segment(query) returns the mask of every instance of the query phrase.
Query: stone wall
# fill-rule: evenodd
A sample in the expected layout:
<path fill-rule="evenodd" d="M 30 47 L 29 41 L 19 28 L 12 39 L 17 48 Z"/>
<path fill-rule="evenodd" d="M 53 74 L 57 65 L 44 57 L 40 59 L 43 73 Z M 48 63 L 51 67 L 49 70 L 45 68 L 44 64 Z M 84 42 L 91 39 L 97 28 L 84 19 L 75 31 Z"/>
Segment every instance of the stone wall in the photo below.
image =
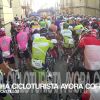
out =
<path fill-rule="evenodd" d="M 74 13 L 72 14 L 76 14 L 89 15 L 96 16 L 100 16 L 100 0 L 66 0 L 62 1 L 64 0 L 62 0 L 60 0 L 60 5 L 63 5 L 63 3 L 64 3 L 64 7 L 64 8 L 68 9 L 68 8 L 68 6 L 70 10 L 68 10 L 70 14 L 72 12 Z M 67 2 L 65 3 L 65 1 Z"/>

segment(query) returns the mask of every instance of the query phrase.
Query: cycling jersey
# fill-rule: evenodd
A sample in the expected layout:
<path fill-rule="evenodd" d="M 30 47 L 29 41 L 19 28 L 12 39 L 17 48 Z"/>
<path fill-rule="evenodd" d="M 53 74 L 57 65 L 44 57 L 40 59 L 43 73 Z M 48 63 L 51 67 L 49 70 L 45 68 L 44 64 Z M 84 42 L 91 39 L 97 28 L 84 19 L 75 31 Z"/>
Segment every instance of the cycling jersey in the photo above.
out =
<path fill-rule="evenodd" d="M 72 37 L 72 32 L 68 29 L 64 29 L 66 30 L 62 30 L 61 33 L 63 37 L 64 41 L 64 47 L 66 48 L 70 48 L 74 47 L 74 41 Z"/>
<path fill-rule="evenodd" d="M 24 51 L 27 49 L 28 45 L 28 34 L 25 32 L 22 31 L 18 33 L 17 38 L 17 42 L 19 50 Z"/>
<path fill-rule="evenodd" d="M 57 29 L 60 29 L 60 26 L 61 20 L 59 19 L 55 21 L 55 25 L 57 26 Z"/>
<path fill-rule="evenodd" d="M 50 40 L 48 40 L 44 37 L 39 37 L 41 38 L 36 38 L 33 40 L 32 49 L 32 64 L 33 66 L 38 68 L 42 68 L 42 64 L 45 64 L 46 56 L 46 52 L 47 54 L 48 49 L 53 47 L 53 45 Z M 38 66 L 38 64 L 39 64 L 39 65 Z"/>
<path fill-rule="evenodd" d="M 46 28 L 47 23 L 44 21 L 40 21 L 40 23 L 39 23 L 41 27 L 42 28 Z"/>
<path fill-rule="evenodd" d="M 15 55 L 11 54 L 10 49 L 11 51 L 10 45 L 11 47 L 11 38 L 8 36 L 3 36 L 5 37 L 1 37 L 0 40 L 0 47 L 2 51 L 2 56 L 5 58 L 9 58 L 14 56 Z"/>
<path fill-rule="evenodd" d="M 65 36 L 72 38 L 72 31 L 68 29 L 65 29 L 61 31 L 61 35 L 64 37 Z"/>
<path fill-rule="evenodd" d="M 74 29 L 75 30 L 77 35 L 80 35 L 83 29 L 84 28 L 82 24 L 75 26 Z"/>
<path fill-rule="evenodd" d="M 64 38 L 64 47 L 67 48 L 73 48 L 74 46 L 74 42 L 73 38 L 70 38 L 66 36 L 62 37 Z"/>
<path fill-rule="evenodd" d="M 80 41 L 79 46 L 80 48 L 84 48 L 84 65 L 87 70 L 91 70 L 95 71 L 96 70 L 100 70 L 100 52 L 99 54 L 100 50 L 100 40 L 97 39 L 96 36 L 92 35 L 90 35 L 83 37 Z"/>
<path fill-rule="evenodd" d="M 100 96 L 99 92 L 100 94 L 100 90 L 99 86 L 96 86 L 90 89 L 90 100 L 100 100 Z"/>

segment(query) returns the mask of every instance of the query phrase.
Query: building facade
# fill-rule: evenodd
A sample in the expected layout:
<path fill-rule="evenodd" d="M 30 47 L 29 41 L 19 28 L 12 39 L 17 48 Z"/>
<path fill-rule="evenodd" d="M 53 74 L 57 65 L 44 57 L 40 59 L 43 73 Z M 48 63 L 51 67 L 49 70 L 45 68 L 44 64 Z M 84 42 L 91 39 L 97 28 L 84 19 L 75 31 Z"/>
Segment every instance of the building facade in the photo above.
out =
<path fill-rule="evenodd" d="M 25 15 L 25 9 L 23 9 L 23 5 L 25 7 L 28 5 L 29 8 L 29 4 L 31 4 L 31 0 L 0 0 L 0 26 L 5 25 L 4 27 L 5 27 L 7 35 L 8 34 L 10 34 L 10 23 L 9 22 L 13 21 L 15 16 L 20 17 L 18 18 L 25 17 L 26 13 Z M 30 12 L 28 10 L 30 9 L 28 9 L 27 12 Z"/>
<path fill-rule="evenodd" d="M 13 15 L 15 18 L 16 14 L 20 19 L 23 14 L 22 9 L 22 8 L 20 0 L 11 0 L 11 6 L 13 11 Z"/>
<path fill-rule="evenodd" d="M 0 0 L 0 18 L 1 20 L 0 25 L 2 28 L 2 25 L 7 24 L 4 26 L 6 30 L 7 35 L 8 34 L 11 32 L 9 32 L 10 26 L 9 21 L 10 23 L 13 19 L 13 12 L 12 8 L 10 4 L 11 4 L 11 2 L 7 0 Z"/>
<path fill-rule="evenodd" d="M 33 8 L 33 1 L 35 0 L 21 0 L 21 4 L 23 11 L 23 15 L 26 15 L 24 16 L 29 17 L 29 14 L 33 11 L 32 6 Z"/>
<path fill-rule="evenodd" d="M 60 12 L 65 13 L 76 14 L 87 15 L 96 16 L 100 16 L 100 0 L 60 0 Z"/>

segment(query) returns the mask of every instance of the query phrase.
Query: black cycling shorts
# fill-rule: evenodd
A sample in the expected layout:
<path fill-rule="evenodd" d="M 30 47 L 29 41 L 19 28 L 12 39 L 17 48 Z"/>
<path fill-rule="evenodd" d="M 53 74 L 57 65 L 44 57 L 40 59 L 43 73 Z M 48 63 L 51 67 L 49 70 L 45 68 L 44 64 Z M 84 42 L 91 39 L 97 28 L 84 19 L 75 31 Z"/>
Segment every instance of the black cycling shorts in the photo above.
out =
<path fill-rule="evenodd" d="M 28 58 L 30 58 L 30 55 L 28 50 L 25 50 L 22 55 L 22 52 L 21 54 L 19 50 L 18 54 L 18 58 L 23 58 L 23 57 L 27 59 Z"/>
<path fill-rule="evenodd" d="M 10 64 L 14 64 L 15 62 L 15 61 L 14 57 L 10 57 L 12 58 L 4 58 L 4 61 L 10 63 Z"/>

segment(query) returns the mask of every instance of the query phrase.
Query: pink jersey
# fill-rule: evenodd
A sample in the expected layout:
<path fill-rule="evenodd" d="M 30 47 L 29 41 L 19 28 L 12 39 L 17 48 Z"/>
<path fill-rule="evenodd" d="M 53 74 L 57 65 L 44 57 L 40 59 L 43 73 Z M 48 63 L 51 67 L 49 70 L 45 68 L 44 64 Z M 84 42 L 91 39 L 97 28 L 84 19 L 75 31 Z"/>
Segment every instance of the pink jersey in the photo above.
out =
<path fill-rule="evenodd" d="M 25 32 L 22 31 L 18 33 L 17 37 L 17 41 L 19 50 L 25 51 L 27 49 L 28 43 L 28 34 Z"/>
<path fill-rule="evenodd" d="M 8 36 L 3 36 L 5 37 L 1 37 L 0 40 L 0 49 L 1 47 L 3 57 L 8 58 L 12 57 L 12 55 L 10 53 L 10 48 L 11 38 Z"/>

